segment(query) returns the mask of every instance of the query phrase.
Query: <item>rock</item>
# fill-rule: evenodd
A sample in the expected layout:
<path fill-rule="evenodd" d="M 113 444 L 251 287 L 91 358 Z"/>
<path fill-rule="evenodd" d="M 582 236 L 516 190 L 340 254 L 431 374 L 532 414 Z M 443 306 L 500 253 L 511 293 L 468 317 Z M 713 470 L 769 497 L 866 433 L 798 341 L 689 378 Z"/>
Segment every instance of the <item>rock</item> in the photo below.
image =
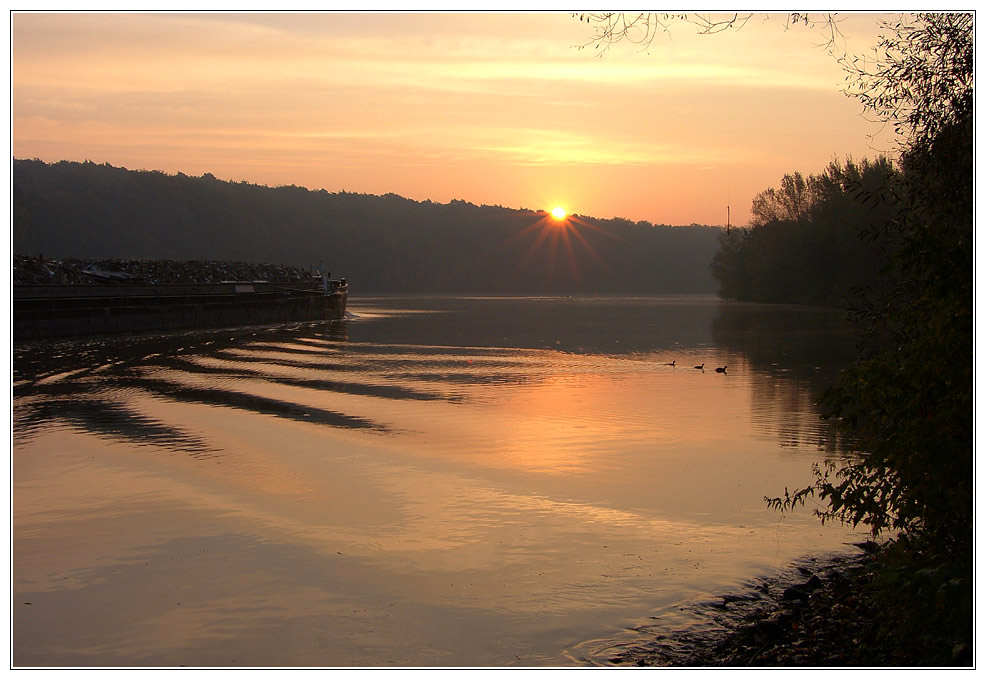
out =
<path fill-rule="evenodd" d="M 787 588 L 783 591 L 782 598 L 784 601 L 795 600 L 800 600 L 807 599 L 810 595 L 810 590 L 801 584 L 794 585 Z"/>
<path fill-rule="evenodd" d="M 880 545 L 873 541 L 868 540 L 858 543 L 853 543 L 854 546 L 859 548 L 868 554 L 874 554 L 880 550 Z"/>

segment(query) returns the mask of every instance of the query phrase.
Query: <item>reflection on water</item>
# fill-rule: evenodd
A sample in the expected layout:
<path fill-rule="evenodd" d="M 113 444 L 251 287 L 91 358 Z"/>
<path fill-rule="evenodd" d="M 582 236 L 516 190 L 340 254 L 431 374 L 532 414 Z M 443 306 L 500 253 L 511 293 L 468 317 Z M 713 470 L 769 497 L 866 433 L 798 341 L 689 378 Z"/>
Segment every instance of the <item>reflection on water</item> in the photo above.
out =
<path fill-rule="evenodd" d="M 742 354 L 753 370 L 767 378 L 757 382 L 752 390 L 754 416 L 758 425 L 775 433 L 783 447 L 816 446 L 836 455 L 839 451 L 840 436 L 834 427 L 824 427 L 819 424 L 814 404 L 821 392 L 834 382 L 840 369 L 853 364 L 856 356 L 855 347 L 847 333 L 846 313 L 842 311 L 783 305 L 765 305 L 749 303 L 723 304 L 712 326 L 713 336 L 718 345 Z"/>
<path fill-rule="evenodd" d="M 783 516 L 766 509 L 761 498 L 809 482 L 811 462 L 838 451 L 813 409 L 813 397 L 852 349 L 839 314 L 811 309 L 731 305 L 707 298 L 399 298 L 352 300 L 350 320 L 325 324 L 36 343 L 14 349 L 14 660 L 17 665 L 547 665 L 605 662 L 596 655 L 639 628 L 669 630 L 688 621 L 688 603 L 776 570 L 802 555 L 840 550 L 852 536 L 841 527 L 820 527 L 808 512 Z"/>

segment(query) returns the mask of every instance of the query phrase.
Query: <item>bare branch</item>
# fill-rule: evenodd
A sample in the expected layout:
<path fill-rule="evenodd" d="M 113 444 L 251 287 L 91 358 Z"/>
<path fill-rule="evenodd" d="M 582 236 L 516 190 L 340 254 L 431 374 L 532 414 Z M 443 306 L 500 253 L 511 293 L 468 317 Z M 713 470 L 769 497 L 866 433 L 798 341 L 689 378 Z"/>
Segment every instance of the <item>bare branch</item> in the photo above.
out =
<path fill-rule="evenodd" d="M 626 42 L 646 50 L 660 33 L 670 35 L 670 27 L 677 23 L 693 25 L 699 35 L 711 35 L 730 30 L 740 30 L 752 19 L 755 13 L 734 13 L 730 15 L 717 16 L 699 13 L 638 13 L 607 12 L 603 13 L 576 13 L 572 15 L 595 27 L 595 35 L 579 49 L 592 46 L 602 54 L 618 43 Z M 833 14 L 823 14 L 795 13 L 785 14 L 785 30 L 797 24 L 820 31 L 825 40 L 820 46 L 834 53 L 845 42 L 838 26 L 842 19 Z"/>

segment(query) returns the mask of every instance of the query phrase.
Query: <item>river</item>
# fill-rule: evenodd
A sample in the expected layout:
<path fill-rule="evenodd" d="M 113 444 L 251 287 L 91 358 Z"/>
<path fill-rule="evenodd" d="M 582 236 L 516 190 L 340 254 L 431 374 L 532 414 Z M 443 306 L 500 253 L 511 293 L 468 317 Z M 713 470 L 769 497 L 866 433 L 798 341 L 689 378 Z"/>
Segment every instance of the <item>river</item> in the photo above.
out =
<path fill-rule="evenodd" d="M 815 411 L 813 397 L 853 356 L 853 345 L 844 314 L 835 310 L 729 303 L 710 297 L 424 297 L 352 298 L 347 320 L 318 324 L 38 342 L 14 347 L 12 485 L 13 662 L 15 666 L 250 667 L 574 666 L 606 663 L 608 649 L 631 636 L 688 625 L 699 602 L 749 585 L 806 556 L 840 553 L 860 535 L 836 524 L 821 525 L 808 509 L 783 514 L 767 508 L 763 499 L 812 482 L 812 464 L 840 454 L 831 432 Z"/>

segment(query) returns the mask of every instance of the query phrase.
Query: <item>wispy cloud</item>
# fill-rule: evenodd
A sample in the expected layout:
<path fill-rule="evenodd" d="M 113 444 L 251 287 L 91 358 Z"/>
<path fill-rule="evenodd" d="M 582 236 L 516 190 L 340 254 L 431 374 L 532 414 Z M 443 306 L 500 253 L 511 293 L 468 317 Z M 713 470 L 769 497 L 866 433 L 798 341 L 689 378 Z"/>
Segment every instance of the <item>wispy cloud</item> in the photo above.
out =
<path fill-rule="evenodd" d="M 12 25 L 13 148 L 15 157 L 69 158 L 132 163 L 139 155 L 141 167 L 192 171 L 181 160 L 220 164 L 256 182 L 284 176 L 293 161 L 300 170 L 295 183 L 327 188 L 346 182 L 354 168 L 372 168 L 375 179 L 361 189 L 381 193 L 413 184 L 419 194 L 455 192 L 455 186 L 484 187 L 476 202 L 520 204 L 528 198 L 503 194 L 515 189 L 465 176 L 508 177 L 510 169 L 625 166 L 646 173 L 658 167 L 679 169 L 680 182 L 707 181 L 688 170 L 735 164 L 757 172 L 774 163 L 773 177 L 761 177 L 764 187 L 785 172 L 828 161 L 834 153 L 865 155 L 865 126 L 838 91 L 842 75 L 834 61 L 815 48 L 807 35 L 756 25 L 730 35 L 694 36 L 687 29 L 656 40 L 646 55 L 631 49 L 609 51 L 603 59 L 573 47 L 590 36 L 567 14 L 317 14 L 54 14 L 13 14 Z M 426 179 L 408 167 L 456 167 L 439 180 L 454 186 L 417 186 Z M 641 207 L 598 206 L 595 213 L 646 216 Z M 702 206 L 680 206 L 680 212 L 697 211 L 688 221 L 700 221 Z"/>

